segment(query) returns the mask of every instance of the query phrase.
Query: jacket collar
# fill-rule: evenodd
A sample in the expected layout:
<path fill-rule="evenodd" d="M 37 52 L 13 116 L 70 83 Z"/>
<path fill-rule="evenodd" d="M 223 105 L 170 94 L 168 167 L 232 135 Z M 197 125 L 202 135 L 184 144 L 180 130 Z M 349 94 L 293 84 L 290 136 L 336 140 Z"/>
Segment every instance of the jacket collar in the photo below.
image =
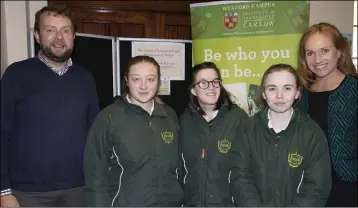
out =
<path fill-rule="evenodd" d="M 289 118 L 286 123 L 286 125 L 282 128 L 284 129 L 278 129 L 277 131 L 281 132 L 281 131 L 285 130 L 288 126 L 290 122 L 294 111 L 293 112 L 293 108 L 291 108 L 290 110 L 291 112 L 289 113 L 291 113 Z M 268 127 L 273 129 L 271 117 L 271 112 L 273 111 L 269 109 L 267 113 L 268 121 Z"/>
<path fill-rule="evenodd" d="M 277 133 L 271 128 L 269 126 L 269 108 L 267 107 L 263 108 L 261 112 L 256 114 L 255 116 L 258 116 L 261 122 L 261 124 L 267 131 L 270 135 L 274 135 L 276 136 L 284 133 L 291 130 L 292 126 L 299 122 L 302 122 L 305 116 L 302 114 L 298 108 L 293 106 L 292 108 L 293 110 L 291 118 L 287 125 L 286 129 L 282 130 L 281 132 Z"/>
<path fill-rule="evenodd" d="M 199 113 L 199 108 L 196 106 L 190 103 L 188 108 L 187 109 L 187 110 L 191 116 L 196 117 L 198 117 L 197 121 L 201 121 L 206 124 L 207 123 L 214 123 L 214 122 L 219 120 L 219 121 L 225 117 L 226 113 L 228 113 L 230 110 L 228 103 L 224 103 L 218 110 L 217 114 L 212 120 L 208 121 Z M 236 105 L 234 105 L 232 108 L 239 107 Z"/>
<path fill-rule="evenodd" d="M 153 99 L 152 103 L 153 101 L 151 109 L 149 113 L 151 116 L 154 110 L 155 101 Z M 129 98 L 129 96 L 127 93 L 126 97 L 126 101 L 127 99 L 128 103 L 132 104 L 132 103 Z"/>
<path fill-rule="evenodd" d="M 128 93 L 124 93 L 116 99 L 114 103 L 118 105 L 122 105 L 126 107 L 125 108 L 138 114 L 146 114 L 153 117 L 166 117 L 168 116 L 164 106 L 164 104 L 157 103 L 154 99 L 153 102 L 152 112 L 151 115 L 145 110 L 141 107 L 135 104 L 130 103 L 128 99 L 127 98 Z"/>
<path fill-rule="evenodd" d="M 191 103 L 189 103 L 189 105 L 187 109 L 188 110 L 190 114 L 194 114 L 194 115 L 198 114 L 200 115 L 199 111 L 199 107 Z M 229 110 L 229 105 L 226 101 L 218 110 L 218 114 L 220 114 L 220 112 L 230 111 Z"/>

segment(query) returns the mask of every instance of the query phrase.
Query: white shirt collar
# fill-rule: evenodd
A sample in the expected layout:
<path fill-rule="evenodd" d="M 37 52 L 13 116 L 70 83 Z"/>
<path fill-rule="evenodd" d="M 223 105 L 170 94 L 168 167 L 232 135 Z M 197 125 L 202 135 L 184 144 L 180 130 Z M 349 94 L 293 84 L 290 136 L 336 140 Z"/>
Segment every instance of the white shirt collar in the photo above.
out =
<path fill-rule="evenodd" d="M 214 119 L 218 114 L 219 110 L 215 110 L 213 113 L 213 117 L 209 120 L 207 120 L 208 122 Z M 204 115 L 203 117 L 205 118 Z"/>
<path fill-rule="evenodd" d="M 215 110 L 217 111 L 214 111 L 213 116 L 212 120 L 213 119 L 218 115 L 219 110 Z"/>
<path fill-rule="evenodd" d="M 153 100 L 151 109 L 149 113 L 151 116 L 154 110 L 154 102 Z M 132 103 L 129 98 L 127 93 L 126 100 L 127 98 L 128 102 L 132 104 Z"/>
<path fill-rule="evenodd" d="M 278 133 L 286 129 L 288 126 L 292 117 L 293 113 L 293 109 L 291 107 L 291 114 L 288 120 L 287 121 L 286 125 L 281 129 L 275 129 L 273 128 L 271 120 L 270 115 L 271 110 L 269 108 L 268 112 L 268 116 L 267 114 L 268 118 L 268 127 L 274 129 L 275 132 Z"/>

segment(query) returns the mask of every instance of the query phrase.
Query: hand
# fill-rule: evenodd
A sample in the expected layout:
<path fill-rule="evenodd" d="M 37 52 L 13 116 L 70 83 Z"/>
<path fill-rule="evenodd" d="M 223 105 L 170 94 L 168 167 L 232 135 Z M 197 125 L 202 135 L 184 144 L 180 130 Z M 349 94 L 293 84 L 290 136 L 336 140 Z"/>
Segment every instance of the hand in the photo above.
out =
<path fill-rule="evenodd" d="M 1 196 L 1 207 L 7 208 L 11 208 L 20 207 L 18 202 L 14 195 L 10 194 L 10 195 Z"/>

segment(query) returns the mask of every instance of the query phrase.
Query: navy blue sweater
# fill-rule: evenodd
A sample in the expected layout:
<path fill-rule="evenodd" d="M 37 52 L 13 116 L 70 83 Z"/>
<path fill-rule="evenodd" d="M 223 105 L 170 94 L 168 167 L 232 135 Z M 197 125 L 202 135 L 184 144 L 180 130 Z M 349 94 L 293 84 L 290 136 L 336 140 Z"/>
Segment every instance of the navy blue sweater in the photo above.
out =
<path fill-rule="evenodd" d="M 88 131 L 99 110 L 96 86 L 92 75 L 85 69 L 77 65 L 71 66 L 65 74 L 60 76 L 54 72 L 36 57 L 26 60 L 14 63 L 8 67 L 3 76 L 1 83 L 1 191 L 10 188 L 14 190 L 40 192 L 67 189 L 85 185 L 82 166 L 85 143 Z"/>

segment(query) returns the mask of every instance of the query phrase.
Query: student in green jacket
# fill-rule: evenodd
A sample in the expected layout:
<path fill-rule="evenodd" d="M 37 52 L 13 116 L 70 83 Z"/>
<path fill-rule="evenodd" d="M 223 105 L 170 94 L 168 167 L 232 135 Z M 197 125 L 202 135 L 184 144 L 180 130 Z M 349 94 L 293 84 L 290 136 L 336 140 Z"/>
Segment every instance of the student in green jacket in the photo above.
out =
<path fill-rule="evenodd" d="M 85 149 L 84 160 L 85 188 L 88 206 L 99 206 L 103 207 L 118 206 L 132 207 L 159 206 L 173 207 L 182 205 L 183 191 L 178 180 L 177 170 L 180 159 L 178 152 L 178 142 L 179 124 L 175 111 L 165 104 L 156 102 L 154 98 L 157 94 L 160 82 L 160 66 L 153 58 L 146 56 L 137 56 L 130 60 L 124 76 L 127 91 L 112 104 L 102 110 L 96 119 L 89 133 Z"/>
<path fill-rule="evenodd" d="M 261 97 L 264 108 L 258 113 L 244 122 L 237 135 L 238 139 L 233 143 L 230 157 L 231 169 L 231 187 L 236 205 L 248 207 L 272 206 L 298 206 L 321 207 L 325 205 L 331 188 L 331 166 L 327 141 L 323 130 L 305 113 L 301 112 L 295 106 L 300 96 L 302 86 L 296 72 L 290 65 L 278 64 L 270 67 L 263 75 L 261 86 L 262 93 Z"/>
<path fill-rule="evenodd" d="M 185 195 L 184 206 L 211 206 L 224 207 L 233 205 L 228 178 L 230 173 L 228 167 L 227 160 L 227 156 L 231 149 L 231 143 L 235 138 L 235 133 L 243 119 L 249 117 L 243 110 L 231 101 L 228 93 L 222 85 L 221 81 L 220 72 L 216 65 L 210 62 L 204 62 L 193 67 L 192 72 L 192 79 L 190 87 L 190 102 L 189 106 L 180 118 L 180 144 L 181 154 L 183 161 L 183 168 L 179 177 L 184 185 L 184 191 Z"/>

